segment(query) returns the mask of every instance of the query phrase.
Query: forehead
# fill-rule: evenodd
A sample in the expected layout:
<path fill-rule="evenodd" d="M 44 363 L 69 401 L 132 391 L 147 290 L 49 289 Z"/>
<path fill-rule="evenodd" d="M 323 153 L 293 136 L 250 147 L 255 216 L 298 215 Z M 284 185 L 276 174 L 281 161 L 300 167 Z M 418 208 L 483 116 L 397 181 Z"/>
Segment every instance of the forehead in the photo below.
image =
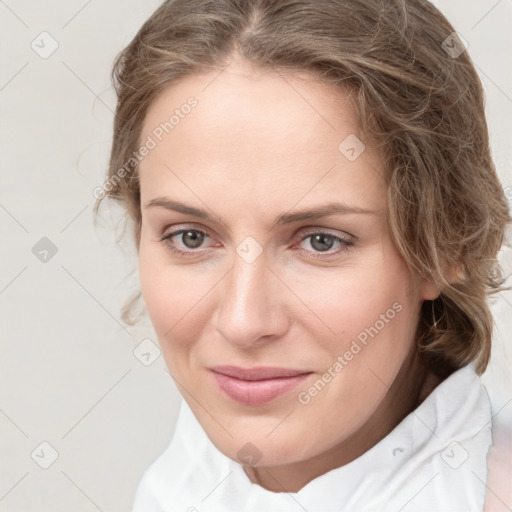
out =
<path fill-rule="evenodd" d="M 140 164 L 141 195 L 151 194 L 182 177 L 196 190 L 206 187 L 221 194 L 228 187 L 234 187 L 264 201 L 270 196 L 281 197 L 284 193 L 297 199 L 311 188 L 317 188 L 316 193 L 347 194 L 369 200 L 371 206 L 384 200 L 384 181 L 379 159 L 364 141 L 350 92 L 321 82 L 305 73 L 284 73 L 272 70 L 263 70 L 247 64 L 235 62 L 223 70 L 189 76 L 164 90 L 150 106 L 142 129 L 141 140 L 158 135 L 156 145 Z M 193 108 L 182 108 L 192 96 L 197 103 Z M 175 117 L 172 127 L 168 121 L 174 113 Z"/>

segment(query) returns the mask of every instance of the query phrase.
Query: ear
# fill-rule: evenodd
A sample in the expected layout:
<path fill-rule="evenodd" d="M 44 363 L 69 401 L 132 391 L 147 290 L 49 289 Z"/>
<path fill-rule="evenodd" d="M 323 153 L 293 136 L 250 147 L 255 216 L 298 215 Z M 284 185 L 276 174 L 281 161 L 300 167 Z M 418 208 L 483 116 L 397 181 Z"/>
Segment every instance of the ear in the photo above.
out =
<path fill-rule="evenodd" d="M 431 301 L 436 299 L 440 295 L 441 291 L 439 287 L 435 285 L 431 280 L 423 279 L 419 288 L 420 294 L 422 301 Z"/>
<path fill-rule="evenodd" d="M 420 286 L 420 295 L 423 300 L 434 300 L 441 294 L 441 289 L 437 286 L 433 282 L 424 278 Z M 456 264 L 445 271 L 445 278 L 450 284 L 456 282 L 460 280 L 464 277 L 464 272 L 461 264 Z"/>
<path fill-rule="evenodd" d="M 464 272 L 462 264 L 458 263 L 449 269 L 446 273 L 446 278 L 447 280 L 450 284 L 458 281 L 463 279 L 465 273 Z"/>

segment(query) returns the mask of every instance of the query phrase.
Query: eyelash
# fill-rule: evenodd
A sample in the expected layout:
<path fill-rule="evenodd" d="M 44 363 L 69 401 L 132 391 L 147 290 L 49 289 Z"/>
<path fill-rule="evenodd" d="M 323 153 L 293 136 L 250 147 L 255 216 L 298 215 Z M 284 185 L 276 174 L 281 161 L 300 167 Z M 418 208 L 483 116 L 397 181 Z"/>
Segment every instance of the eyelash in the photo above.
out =
<path fill-rule="evenodd" d="M 336 242 L 338 242 L 342 247 L 334 252 L 320 252 L 322 251 L 313 252 L 302 249 L 300 250 L 308 253 L 312 258 L 324 258 L 334 256 L 346 251 L 353 245 L 353 241 L 347 238 L 334 235 L 330 233 L 319 230 L 311 231 L 301 237 L 294 237 L 294 241 L 301 242 L 315 235 L 322 235 L 330 237 Z M 200 233 L 206 237 L 210 237 L 208 233 L 199 229 L 185 227 L 177 230 L 166 233 L 165 232 L 158 237 L 158 241 L 163 242 L 170 251 L 180 256 L 191 257 L 196 256 L 199 251 L 193 250 L 184 251 L 175 247 L 170 244 L 172 238 L 183 233 L 190 232 Z"/>

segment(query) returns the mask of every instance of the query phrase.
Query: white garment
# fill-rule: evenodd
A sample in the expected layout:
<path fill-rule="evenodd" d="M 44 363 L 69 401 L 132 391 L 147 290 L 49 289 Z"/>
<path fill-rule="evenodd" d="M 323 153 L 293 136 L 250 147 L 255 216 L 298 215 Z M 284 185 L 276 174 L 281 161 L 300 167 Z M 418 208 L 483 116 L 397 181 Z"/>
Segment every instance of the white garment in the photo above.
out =
<path fill-rule="evenodd" d="M 486 456 L 492 443 L 490 401 L 484 386 L 470 365 L 454 373 L 435 388 L 425 401 L 382 440 L 354 461 L 319 476 L 295 493 L 271 492 L 251 482 L 240 464 L 223 455 L 208 438 L 185 401 L 181 405 L 173 437 L 167 449 L 145 472 L 136 491 L 133 512 L 290 512 L 369 511 L 404 512 L 435 511 L 464 512 L 483 511 L 487 470 Z"/>

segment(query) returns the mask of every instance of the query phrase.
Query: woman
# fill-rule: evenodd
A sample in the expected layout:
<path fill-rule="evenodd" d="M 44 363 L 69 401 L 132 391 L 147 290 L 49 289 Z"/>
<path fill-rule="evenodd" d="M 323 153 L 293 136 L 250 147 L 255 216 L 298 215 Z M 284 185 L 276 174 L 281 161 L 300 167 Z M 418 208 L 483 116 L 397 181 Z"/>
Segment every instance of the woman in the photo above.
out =
<path fill-rule="evenodd" d="M 134 511 L 209 510 L 309 510 L 482 510 L 489 499 L 488 453 L 493 441 L 489 398 L 479 378 L 489 360 L 493 320 L 487 303 L 488 295 L 504 289 L 496 258 L 511 214 L 490 156 L 481 85 L 461 38 L 439 11 L 426 1 L 173 0 L 164 2 L 115 61 L 113 75 L 118 97 L 109 175 L 101 193 L 121 201 L 132 219 L 138 252 L 142 295 L 169 370 L 184 398 L 171 445 L 143 475 L 134 501 Z"/>

